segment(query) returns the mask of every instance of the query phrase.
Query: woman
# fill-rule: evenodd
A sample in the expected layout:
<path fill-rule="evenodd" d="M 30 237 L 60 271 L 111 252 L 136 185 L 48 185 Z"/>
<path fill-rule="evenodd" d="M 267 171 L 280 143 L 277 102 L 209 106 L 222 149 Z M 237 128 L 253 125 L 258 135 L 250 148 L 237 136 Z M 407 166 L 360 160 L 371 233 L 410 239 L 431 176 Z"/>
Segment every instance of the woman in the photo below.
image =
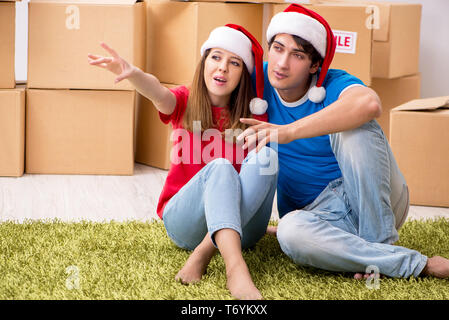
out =
<path fill-rule="evenodd" d="M 236 299 L 262 299 L 261 294 L 254 284 L 242 254 L 241 250 L 255 245 L 265 232 L 271 215 L 273 199 L 277 180 L 277 155 L 272 149 L 265 147 L 260 153 L 248 152 L 235 142 L 235 137 L 247 127 L 238 120 L 249 116 L 253 112 L 255 118 L 266 121 L 266 104 L 255 103 L 250 74 L 256 69 L 256 85 L 258 97 L 263 97 L 262 48 L 250 33 L 240 26 L 230 24 L 213 30 L 201 49 L 202 58 L 196 70 L 192 84 L 189 88 L 182 86 L 172 89 L 162 86 L 156 77 L 145 73 L 128 63 L 105 44 L 101 44 L 113 57 L 88 55 L 90 64 L 105 68 L 117 75 L 116 82 L 127 79 L 134 85 L 137 91 L 153 102 L 163 122 L 172 124 L 174 145 L 172 150 L 171 167 L 158 203 L 157 213 L 163 220 L 167 233 L 177 246 L 193 251 L 185 264 L 175 278 L 185 284 L 199 281 L 218 248 L 225 262 L 228 288 Z"/>

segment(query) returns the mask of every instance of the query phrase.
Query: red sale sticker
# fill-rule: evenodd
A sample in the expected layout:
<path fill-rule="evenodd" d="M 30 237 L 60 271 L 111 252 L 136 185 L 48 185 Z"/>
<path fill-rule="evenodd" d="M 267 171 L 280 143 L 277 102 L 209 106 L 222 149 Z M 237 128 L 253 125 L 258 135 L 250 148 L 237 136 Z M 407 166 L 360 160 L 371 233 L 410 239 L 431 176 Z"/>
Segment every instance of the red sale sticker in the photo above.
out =
<path fill-rule="evenodd" d="M 348 53 L 355 54 L 356 50 L 357 33 L 348 31 L 332 30 L 336 41 L 336 52 L 344 53 Z"/>

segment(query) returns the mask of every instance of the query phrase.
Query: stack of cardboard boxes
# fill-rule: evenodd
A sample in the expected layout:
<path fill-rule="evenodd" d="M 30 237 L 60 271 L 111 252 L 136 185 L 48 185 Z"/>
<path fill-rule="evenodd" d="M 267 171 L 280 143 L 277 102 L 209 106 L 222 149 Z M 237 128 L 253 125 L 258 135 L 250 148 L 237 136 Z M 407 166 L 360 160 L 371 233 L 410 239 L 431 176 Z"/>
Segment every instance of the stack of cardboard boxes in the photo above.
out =
<path fill-rule="evenodd" d="M 145 34 L 145 10 L 143 2 L 132 0 L 97 0 L 91 1 L 31 0 L 29 4 L 28 73 L 26 108 L 26 173 L 65 174 L 101 174 L 132 175 L 134 167 L 134 135 L 136 92 L 127 80 L 114 85 L 114 75 L 104 69 L 88 64 L 87 53 L 109 56 L 99 45 L 103 41 L 116 50 L 123 58 L 140 68 L 144 68 Z"/>
<path fill-rule="evenodd" d="M 420 98 L 419 47 L 421 11 L 421 5 L 417 4 L 338 0 L 315 0 L 313 4 L 305 6 L 317 12 L 328 21 L 337 39 L 337 47 L 331 68 L 342 69 L 356 76 L 378 93 L 382 101 L 383 111 L 381 117 L 377 119 L 388 139 L 389 135 L 389 113 L 392 108 L 412 99 Z M 284 3 L 267 5 L 269 13 L 264 24 L 264 30 L 268 26 L 269 20 L 275 14 L 284 10 L 289 4 Z"/>
<path fill-rule="evenodd" d="M 24 153 L 25 121 L 25 88 L 16 88 L 14 67 L 15 63 L 15 1 L 0 1 L 0 176 L 17 177 L 22 176 L 24 171 Z"/>
<path fill-rule="evenodd" d="M 262 40 L 263 5 L 254 3 L 188 2 L 166 1 L 154 1 L 150 0 L 146 2 L 147 22 L 147 56 L 146 71 L 155 75 L 164 86 L 171 87 L 182 85 L 188 85 L 191 81 L 200 58 L 200 47 L 214 28 L 230 23 L 241 24 L 260 41 Z M 137 131 L 136 161 L 163 169 L 168 169 L 170 165 L 170 157 L 171 143 L 170 138 L 171 128 L 160 121 L 158 113 L 150 101 L 140 97 L 142 103 L 139 103 Z"/>

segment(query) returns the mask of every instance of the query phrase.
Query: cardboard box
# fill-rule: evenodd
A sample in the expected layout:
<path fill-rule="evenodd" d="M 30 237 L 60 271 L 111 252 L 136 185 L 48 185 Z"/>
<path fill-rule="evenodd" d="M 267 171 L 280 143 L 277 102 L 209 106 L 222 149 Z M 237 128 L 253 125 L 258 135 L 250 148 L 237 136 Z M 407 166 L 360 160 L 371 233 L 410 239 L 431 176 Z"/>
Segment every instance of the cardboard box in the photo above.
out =
<path fill-rule="evenodd" d="M 18 177 L 23 175 L 24 169 L 24 154 L 25 132 L 25 88 L 17 88 L 15 89 L 0 89 L 0 176 L 11 176 Z"/>
<path fill-rule="evenodd" d="M 372 60 L 371 55 L 373 34 L 372 30 L 366 28 L 366 17 L 365 6 L 361 5 L 344 6 L 332 4 L 327 5 L 321 4 L 316 5 L 303 5 L 306 7 L 318 13 L 328 22 L 337 38 L 337 49 L 333 60 L 329 68 L 342 69 L 362 80 L 366 85 L 370 85 L 372 76 L 371 71 L 371 64 Z M 276 14 L 284 10 L 291 4 L 267 4 L 265 10 L 263 28 L 265 34 L 272 17 Z M 268 51 L 268 46 L 266 36 L 264 36 L 263 47 L 266 54 Z"/>
<path fill-rule="evenodd" d="M 93 174 L 132 175 L 134 167 L 134 129 L 135 91 L 60 90 L 51 90 L 27 89 L 26 128 L 26 173 L 63 174 Z"/>
<path fill-rule="evenodd" d="M 417 74 L 415 75 L 392 79 L 373 78 L 370 87 L 377 92 L 381 100 L 382 106 L 382 113 L 380 117 L 376 119 L 382 128 L 387 138 L 389 139 L 390 125 L 390 111 L 394 108 L 411 100 L 420 99 L 421 74 Z"/>
<path fill-rule="evenodd" d="M 317 2 L 320 0 L 293 0 L 295 1 L 289 0 L 249 0 L 245 1 L 239 0 L 196 0 L 192 1 L 188 0 L 174 0 L 177 1 L 200 2 L 235 2 L 256 3 L 292 3 L 292 2 L 300 4 L 312 4 Z M 146 0 L 149 1 L 155 1 L 153 0 Z M 166 1 L 168 1 L 169 0 L 164 0 Z M 159 0 L 162 1 L 164 1 L 163 0 Z"/>
<path fill-rule="evenodd" d="M 373 56 L 373 70 L 372 76 L 382 78 L 396 78 L 401 76 L 414 74 L 419 72 L 420 31 L 421 12 L 422 6 L 419 4 L 402 4 L 398 3 L 382 4 L 377 3 L 374 5 L 379 7 L 381 13 L 386 18 L 379 20 L 382 22 L 379 29 L 374 31 Z"/>
<path fill-rule="evenodd" d="M 172 128 L 170 124 L 165 124 L 161 121 L 157 110 L 151 101 L 138 94 L 138 104 L 136 115 L 136 150 L 135 161 L 144 164 L 162 169 L 168 170 L 170 167 L 170 153 L 172 146 L 170 139 Z M 179 85 L 162 84 L 169 88 L 173 88 Z"/>
<path fill-rule="evenodd" d="M 410 192 L 410 203 L 416 205 L 441 206 L 449 207 L 449 96 L 426 99 L 413 100 L 393 109 L 390 115 L 390 132 L 391 146 L 399 166 L 407 182 Z"/>
<path fill-rule="evenodd" d="M 230 23 L 241 24 L 260 41 L 262 40 L 262 26 L 263 4 L 235 3 L 179 2 L 164 2 L 152 3 L 150 0 L 147 4 L 147 72 L 154 74 L 162 83 L 177 84 L 189 84 L 193 78 L 194 72 L 200 59 L 200 47 L 207 39 L 211 31 L 215 28 Z"/>
<path fill-rule="evenodd" d="M 29 45 L 28 62 L 28 88 L 62 88 L 128 90 L 134 89 L 129 80 L 114 84 L 115 75 L 101 68 L 88 64 L 88 53 L 109 56 L 111 55 L 100 47 L 100 42 L 104 41 L 128 62 L 143 69 L 145 60 L 145 12 L 144 3 L 134 0 L 128 0 L 62 1 L 50 0 L 42 1 L 32 0 L 29 4 L 29 28 L 28 41 Z"/>
<path fill-rule="evenodd" d="M 373 29 L 372 68 L 372 77 L 381 78 L 395 78 L 419 73 L 420 28 L 422 4 L 398 3 L 390 2 L 359 1 L 337 0 L 325 0 L 320 3 L 348 6 L 357 5 L 364 5 L 366 14 L 366 27 Z"/>
<path fill-rule="evenodd" d="M 15 88 L 15 2 L 0 2 L 0 88 Z"/>

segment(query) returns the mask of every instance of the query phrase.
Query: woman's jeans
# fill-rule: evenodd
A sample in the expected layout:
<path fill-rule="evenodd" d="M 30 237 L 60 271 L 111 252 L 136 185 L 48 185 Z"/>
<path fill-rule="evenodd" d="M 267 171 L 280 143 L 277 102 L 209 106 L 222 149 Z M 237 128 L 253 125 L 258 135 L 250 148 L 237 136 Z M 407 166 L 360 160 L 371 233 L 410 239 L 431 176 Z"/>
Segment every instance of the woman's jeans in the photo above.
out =
<path fill-rule="evenodd" d="M 427 257 L 414 250 L 393 245 L 398 239 L 397 231 L 405 221 L 409 208 L 408 190 L 405 180 L 398 167 L 386 138 L 377 122 L 373 120 L 356 129 L 329 135 L 331 146 L 341 169 L 342 177 L 331 182 L 312 203 L 301 209 L 290 212 L 280 219 L 277 235 L 281 248 L 295 263 L 332 271 L 365 272 L 369 269 L 391 277 L 401 277 L 418 276 L 426 265 Z"/>
<path fill-rule="evenodd" d="M 271 215 L 278 174 L 278 164 L 277 153 L 269 147 L 264 147 L 257 153 L 251 151 L 242 163 L 240 173 L 237 172 L 229 161 L 223 158 L 213 160 L 204 167 L 170 199 L 164 210 L 163 219 L 167 233 L 177 246 L 191 250 L 195 249 L 204 238 L 208 231 L 215 246 L 214 237 L 215 232 L 225 228 L 232 229 L 239 233 L 243 248 L 253 247 L 264 235 Z"/>

